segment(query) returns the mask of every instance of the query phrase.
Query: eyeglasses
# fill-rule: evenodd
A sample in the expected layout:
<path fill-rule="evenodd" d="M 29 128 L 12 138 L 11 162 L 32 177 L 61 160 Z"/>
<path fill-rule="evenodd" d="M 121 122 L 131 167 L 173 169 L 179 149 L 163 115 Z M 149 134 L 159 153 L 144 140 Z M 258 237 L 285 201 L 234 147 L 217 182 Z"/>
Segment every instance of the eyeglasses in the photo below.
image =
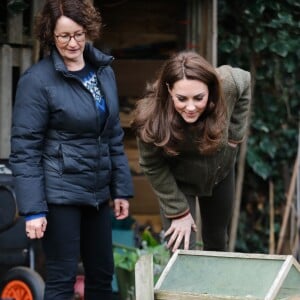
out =
<path fill-rule="evenodd" d="M 56 38 L 59 43 L 63 44 L 67 44 L 72 40 L 70 39 L 74 38 L 76 42 L 83 42 L 85 40 L 85 36 L 86 32 L 83 31 L 83 32 L 74 33 L 73 35 L 67 34 L 55 35 Z"/>

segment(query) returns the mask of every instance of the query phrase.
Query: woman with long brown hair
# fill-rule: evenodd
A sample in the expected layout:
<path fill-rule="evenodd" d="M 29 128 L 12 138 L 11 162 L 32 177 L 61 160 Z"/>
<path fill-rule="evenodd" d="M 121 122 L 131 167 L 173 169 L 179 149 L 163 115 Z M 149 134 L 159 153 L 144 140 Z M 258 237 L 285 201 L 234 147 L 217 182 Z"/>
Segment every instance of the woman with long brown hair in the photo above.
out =
<path fill-rule="evenodd" d="M 144 99 L 138 101 L 132 126 L 137 136 L 141 166 L 146 176 L 149 180 L 159 200 L 164 228 L 168 247 L 174 251 L 179 248 L 194 249 L 196 245 L 196 236 L 195 213 L 196 201 L 199 201 L 202 225 L 202 237 L 205 250 L 225 251 L 227 246 L 227 232 L 232 212 L 232 206 L 234 199 L 234 167 L 239 144 L 243 141 L 246 132 L 249 110 L 251 93 L 249 72 L 229 66 L 222 66 L 215 69 L 202 57 L 193 51 L 185 51 L 174 55 L 164 63 L 154 83 L 148 86 Z"/>

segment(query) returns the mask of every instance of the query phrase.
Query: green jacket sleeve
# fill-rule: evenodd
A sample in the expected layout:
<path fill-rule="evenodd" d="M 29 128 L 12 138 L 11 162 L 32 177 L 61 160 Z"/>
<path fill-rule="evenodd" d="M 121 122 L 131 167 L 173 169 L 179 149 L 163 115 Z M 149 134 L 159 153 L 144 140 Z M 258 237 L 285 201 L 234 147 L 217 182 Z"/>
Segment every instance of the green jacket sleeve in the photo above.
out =
<path fill-rule="evenodd" d="M 249 113 L 251 97 L 251 77 L 249 72 L 238 68 L 233 68 L 229 66 L 223 66 L 219 68 L 222 79 L 225 97 L 228 107 L 229 118 L 230 118 L 229 122 L 228 141 L 235 143 L 241 143 L 245 136 L 248 125 Z"/>
<path fill-rule="evenodd" d="M 178 187 L 175 179 L 170 170 L 167 162 L 164 157 L 161 149 L 152 144 L 145 143 L 138 139 L 137 142 L 139 150 L 139 162 L 142 169 L 146 177 L 149 181 L 155 193 L 159 199 L 160 207 L 167 218 L 175 218 L 185 214 L 189 209 L 187 200 L 185 196 Z"/>

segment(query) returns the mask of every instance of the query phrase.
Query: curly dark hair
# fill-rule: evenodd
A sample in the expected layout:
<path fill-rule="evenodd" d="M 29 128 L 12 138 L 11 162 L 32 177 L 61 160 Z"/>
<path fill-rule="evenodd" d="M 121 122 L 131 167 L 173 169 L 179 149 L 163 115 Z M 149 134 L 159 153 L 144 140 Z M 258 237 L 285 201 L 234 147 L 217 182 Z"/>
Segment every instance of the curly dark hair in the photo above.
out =
<path fill-rule="evenodd" d="M 227 113 L 222 90 L 220 80 L 213 66 L 200 55 L 192 51 L 184 51 L 174 55 L 164 63 L 159 72 L 156 81 L 152 84 L 148 85 L 145 98 L 138 101 L 131 126 L 141 140 L 147 143 L 152 143 L 161 148 L 170 155 L 178 155 L 183 144 L 186 140 L 188 136 L 193 136 L 198 149 L 202 154 L 211 154 L 215 152 L 223 142 L 223 136 L 225 128 Z M 197 121 L 192 124 L 185 123 L 181 116 L 176 111 L 167 86 L 172 89 L 175 83 L 184 78 L 192 80 L 198 80 L 204 83 L 208 86 L 209 93 L 208 102 L 205 110 Z"/>
<path fill-rule="evenodd" d="M 100 13 L 92 4 L 89 0 L 46 0 L 45 4 L 42 9 L 40 13 L 36 16 L 35 25 L 35 32 L 38 39 L 40 41 L 41 47 L 44 51 L 50 50 L 54 43 L 54 31 L 57 21 L 61 16 L 65 16 L 71 19 L 75 22 L 80 25 L 85 29 L 86 33 L 90 40 L 95 40 L 99 38 L 102 25 L 102 19 Z"/>

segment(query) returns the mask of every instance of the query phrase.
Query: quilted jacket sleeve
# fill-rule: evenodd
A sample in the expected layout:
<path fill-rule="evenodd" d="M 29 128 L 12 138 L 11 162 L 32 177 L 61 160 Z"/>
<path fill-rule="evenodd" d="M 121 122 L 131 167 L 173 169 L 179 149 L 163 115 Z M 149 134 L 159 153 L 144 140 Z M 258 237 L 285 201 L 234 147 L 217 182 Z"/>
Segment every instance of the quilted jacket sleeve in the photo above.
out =
<path fill-rule="evenodd" d="M 21 77 L 18 84 L 13 114 L 11 138 L 11 149 L 10 162 L 13 172 L 17 202 L 20 215 L 25 215 L 41 213 L 47 211 L 47 206 L 45 198 L 44 183 L 44 177 L 41 162 L 43 142 L 45 132 L 48 120 L 48 106 L 45 93 L 42 87 L 43 85 L 39 78 L 35 78 L 29 71 Z"/>
<path fill-rule="evenodd" d="M 163 156 L 161 151 L 153 145 L 145 143 L 138 139 L 138 146 L 140 154 L 140 158 L 139 162 L 144 173 L 150 182 L 155 193 L 159 199 L 161 208 L 166 217 L 174 218 L 182 215 L 189 210 L 188 202 L 185 196 L 178 187 L 176 181 L 167 164 Z"/>
<path fill-rule="evenodd" d="M 230 120 L 228 136 L 228 141 L 236 143 L 241 143 L 243 140 L 248 126 L 249 116 L 250 103 L 251 99 L 251 80 L 250 73 L 246 71 L 239 68 L 230 68 L 232 78 L 235 89 L 235 96 L 233 99 L 233 106 L 232 111 L 230 116 Z"/>
<path fill-rule="evenodd" d="M 124 150 L 123 139 L 124 133 L 121 127 L 119 118 L 117 119 L 115 125 L 111 131 L 110 142 L 110 154 L 112 166 L 112 180 L 110 185 L 110 189 L 111 193 L 113 199 L 120 198 L 133 198 L 133 184 L 127 157 Z"/>

